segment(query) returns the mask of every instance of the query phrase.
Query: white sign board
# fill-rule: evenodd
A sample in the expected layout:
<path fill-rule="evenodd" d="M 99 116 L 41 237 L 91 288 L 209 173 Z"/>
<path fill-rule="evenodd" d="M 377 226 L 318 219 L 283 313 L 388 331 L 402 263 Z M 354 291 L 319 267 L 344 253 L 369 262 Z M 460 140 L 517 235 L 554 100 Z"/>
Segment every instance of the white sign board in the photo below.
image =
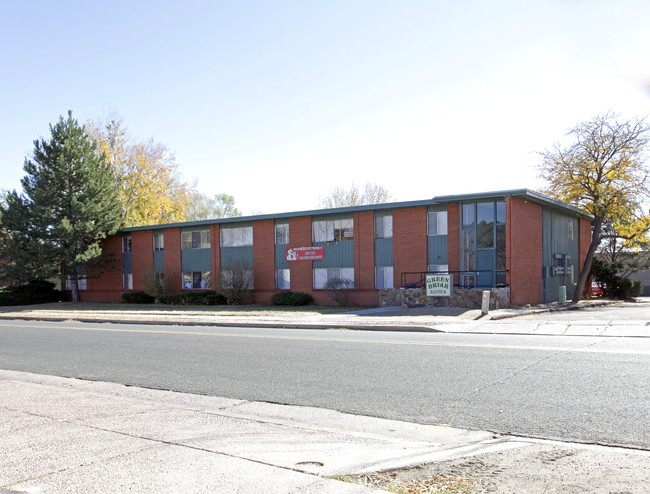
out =
<path fill-rule="evenodd" d="M 451 297 L 453 293 L 453 274 L 426 274 L 426 295 L 430 297 Z"/>

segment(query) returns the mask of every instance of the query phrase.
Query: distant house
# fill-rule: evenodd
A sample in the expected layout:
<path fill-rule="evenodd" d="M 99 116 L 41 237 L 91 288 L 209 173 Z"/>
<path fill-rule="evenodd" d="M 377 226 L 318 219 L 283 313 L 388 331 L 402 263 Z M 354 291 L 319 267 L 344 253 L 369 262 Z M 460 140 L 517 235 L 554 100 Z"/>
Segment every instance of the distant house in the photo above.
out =
<path fill-rule="evenodd" d="M 565 286 L 570 298 L 591 239 L 591 217 L 583 211 L 533 191 L 524 189 L 474 194 L 436 197 L 424 200 L 332 209 L 305 211 L 127 228 L 104 242 L 104 249 L 115 256 L 121 269 L 107 272 L 96 278 L 88 277 L 83 300 L 120 302 L 123 292 L 142 290 L 146 274 L 169 280 L 178 292 L 216 288 L 220 279 L 240 269 L 248 276 L 252 295 L 256 303 L 269 303 L 273 294 L 282 291 L 306 292 L 312 295 L 317 304 L 331 304 L 332 300 L 324 287 L 329 279 L 348 279 L 353 287 L 352 302 L 359 305 L 378 305 L 380 291 L 420 285 L 427 272 L 452 273 L 457 288 L 466 290 L 502 287 L 513 305 L 532 304 L 557 300 L 560 286 Z"/>

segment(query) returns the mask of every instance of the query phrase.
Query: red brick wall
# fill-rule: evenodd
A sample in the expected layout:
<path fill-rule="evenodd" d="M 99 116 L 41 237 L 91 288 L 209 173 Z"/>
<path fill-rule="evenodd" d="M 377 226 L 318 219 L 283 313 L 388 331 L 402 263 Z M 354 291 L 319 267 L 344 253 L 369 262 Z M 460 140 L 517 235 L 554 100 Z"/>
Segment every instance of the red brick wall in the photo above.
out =
<path fill-rule="evenodd" d="M 375 264 L 374 241 L 375 234 L 374 213 L 372 212 L 354 213 L 354 231 L 355 287 L 358 290 L 375 290 Z"/>
<path fill-rule="evenodd" d="M 401 274 L 407 272 L 419 272 L 426 271 L 428 263 L 427 238 L 427 207 L 407 209 L 398 209 L 393 211 L 393 233 L 394 285 L 397 289 L 401 284 Z"/>
<path fill-rule="evenodd" d="M 312 271 L 312 261 L 296 261 L 290 263 L 290 283 L 291 291 L 310 293 L 316 298 L 316 294 L 313 294 Z M 289 219 L 289 228 L 290 246 L 295 247 L 306 247 L 312 245 L 312 222 L 310 216 L 305 218 L 293 218 Z"/>
<path fill-rule="evenodd" d="M 87 290 L 80 292 L 81 300 L 91 302 L 121 302 L 122 288 L 122 236 L 114 236 L 107 239 L 103 242 L 103 252 L 110 256 L 111 261 L 106 265 L 98 278 L 89 278 L 87 281 Z M 100 272 L 98 268 L 89 268 L 87 272 L 88 276 L 94 276 Z"/>
<path fill-rule="evenodd" d="M 182 274 L 181 251 L 181 232 L 180 228 L 171 228 L 163 230 L 164 240 L 164 266 L 165 278 L 171 280 L 171 286 L 174 291 L 180 291 L 182 287 Z"/>
<path fill-rule="evenodd" d="M 543 302 L 542 287 L 542 207 L 516 198 L 506 198 L 506 260 L 508 272 L 507 278 L 511 288 L 511 304 L 516 305 L 534 304 Z"/>
<path fill-rule="evenodd" d="M 151 277 L 153 272 L 153 231 L 140 231 L 132 233 L 132 258 L 133 288 L 134 291 L 143 291 L 143 280 L 145 276 Z"/>
<path fill-rule="evenodd" d="M 272 220 L 258 221 L 253 223 L 253 253 L 254 281 L 255 303 L 270 303 L 271 298 L 275 290 L 275 222 Z"/>
<path fill-rule="evenodd" d="M 460 205 L 457 204 L 447 205 L 448 227 L 448 265 L 450 271 L 461 271 L 461 263 L 460 240 L 461 236 L 460 231 Z M 453 279 L 456 280 L 456 275 Z"/>

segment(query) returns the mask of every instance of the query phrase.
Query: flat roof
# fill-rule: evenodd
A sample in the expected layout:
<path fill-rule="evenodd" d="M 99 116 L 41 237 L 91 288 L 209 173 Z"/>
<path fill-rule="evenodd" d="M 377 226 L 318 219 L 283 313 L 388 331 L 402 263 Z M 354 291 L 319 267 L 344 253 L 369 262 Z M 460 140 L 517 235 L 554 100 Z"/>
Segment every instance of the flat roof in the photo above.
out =
<path fill-rule="evenodd" d="M 176 228 L 186 228 L 206 226 L 217 224 L 222 224 L 271 220 L 280 220 L 292 218 L 354 213 L 359 212 L 414 208 L 484 200 L 493 200 L 508 197 L 516 197 L 539 205 L 551 207 L 591 220 L 592 216 L 582 209 L 529 189 L 508 190 L 457 195 L 437 196 L 430 199 L 401 202 L 396 202 L 336 208 L 310 210 L 270 214 L 255 215 L 162 224 L 121 228 L 121 232 L 129 232 Z"/>

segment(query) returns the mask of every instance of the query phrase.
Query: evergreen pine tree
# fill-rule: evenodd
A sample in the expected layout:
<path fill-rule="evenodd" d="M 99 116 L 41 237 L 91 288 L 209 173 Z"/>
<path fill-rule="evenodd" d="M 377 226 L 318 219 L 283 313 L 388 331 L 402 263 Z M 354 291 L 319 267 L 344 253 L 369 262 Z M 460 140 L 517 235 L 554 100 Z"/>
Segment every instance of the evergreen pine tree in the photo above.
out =
<path fill-rule="evenodd" d="M 113 172 L 104 155 L 97 153 L 95 143 L 69 112 L 67 120 L 61 117 L 55 125 L 50 125 L 51 137 L 49 141 L 42 139 L 34 141 L 33 159 L 25 159 L 24 169 L 27 174 L 22 180 L 24 195 L 20 196 L 14 192 L 8 195 L 7 208 L 2 215 L 2 224 L 5 238 L 2 243 L 4 257 L 9 259 L 15 273 L 23 272 L 32 276 L 47 277 L 57 270 L 72 283 L 73 301 L 80 301 L 78 285 L 79 272 L 82 266 L 100 265 L 102 261 L 101 241 L 108 235 L 114 234 L 121 225 L 121 212 Z M 17 256 L 16 246 L 31 246 L 27 256 Z M 26 257 L 32 260 L 33 270 L 28 269 Z M 5 222 L 5 218 L 14 218 L 14 223 Z"/>

